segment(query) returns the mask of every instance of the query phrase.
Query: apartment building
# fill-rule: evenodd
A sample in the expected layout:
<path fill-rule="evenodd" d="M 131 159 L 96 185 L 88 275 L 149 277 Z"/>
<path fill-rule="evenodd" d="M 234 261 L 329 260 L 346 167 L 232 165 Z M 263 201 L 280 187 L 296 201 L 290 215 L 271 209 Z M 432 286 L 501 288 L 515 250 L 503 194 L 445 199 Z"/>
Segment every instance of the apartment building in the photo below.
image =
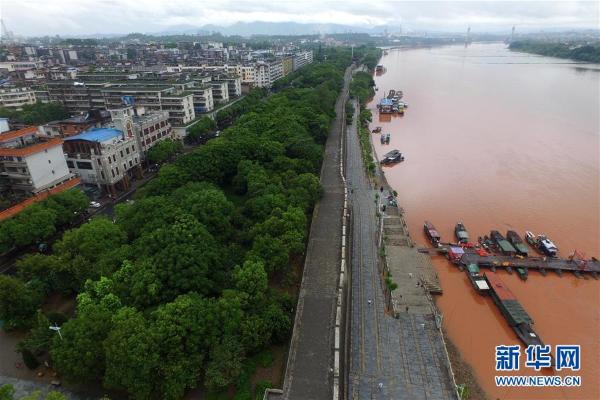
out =
<path fill-rule="evenodd" d="M 101 90 L 109 84 L 106 82 L 84 82 L 65 80 L 67 81 L 51 81 L 47 83 L 48 98 L 52 101 L 59 102 L 64 105 L 68 112 L 73 113 L 84 113 L 91 109 L 98 109 L 105 108 L 103 96 Z"/>
<path fill-rule="evenodd" d="M 165 111 L 146 113 L 144 108 L 128 106 L 110 111 L 111 118 L 115 128 L 123 132 L 131 132 L 132 130 L 138 144 L 139 151 L 143 160 L 148 150 L 160 142 L 169 139 L 176 140 L 178 139 L 169 122 L 169 113 Z"/>
<path fill-rule="evenodd" d="M 289 74 L 294 71 L 293 64 L 294 57 L 290 56 L 286 56 L 281 59 L 283 71 L 283 76 L 287 76 Z"/>
<path fill-rule="evenodd" d="M 270 64 L 263 62 L 259 62 L 254 65 L 255 71 L 254 80 L 253 85 L 257 87 L 270 87 L 272 82 L 271 79 Z"/>
<path fill-rule="evenodd" d="M 67 166 L 63 152 L 63 140 L 59 138 L 40 138 L 37 134 L 37 127 L 33 126 L 0 134 L 0 186 L 2 190 L 29 197 L 58 186 L 74 177 Z"/>
<path fill-rule="evenodd" d="M 130 98 L 135 102 L 136 106 L 144 107 L 147 112 L 162 111 L 168 111 L 171 125 L 176 126 L 184 126 L 195 119 L 194 102 L 194 95 L 191 91 L 187 91 L 183 85 L 165 84 L 165 82 L 145 81 L 136 82 L 132 81 L 132 83 L 116 83 L 108 85 L 101 90 L 104 101 L 104 108 L 109 109 L 116 109 L 121 107 L 123 98 Z M 190 86 L 194 86 L 192 81 Z"/>
<path fill-rule="evenodd" d="M 0 89 L 0 107 L 4 107 L 17 109 L 21 109 L 25 105 L 31 104 L 35 104 L 36 98 L 34 91 L 32 89 L 25 87 L 19 88 L 12 88 Z"/>
<path fill-rule="evenodd" d="M 284 74 L 284 70 L 282 60 L 275 60 L 277 61 L 270 62 L 269 69 L 270 77 L 270 81 L 269 86 L 273 84 L 276 80 L 283 78 Z"/>
<path fill-rule="evenodd" d="M 229 102 L 229 92 L 228 83 L 225 81 L 216 80 L 218 81 L 210 81 L 210 85 L 212 89 L 213 97 L 214 101 L 219 104 L 224 104 Z"/>
<path fill-rule="evenodd" d="M 114 128 L 94 128 L 79 134 L 64 139 L 64 150 L 66 154 L 66 163 L 71 172 L 78 174 L 85 185 L 93 185 L 114 196 L 121 190 L 125 190 L 130 187 L 132 178 L 141 176 L 141 155 L 133 130 L 125 132 Z"/>
<path fill-rule="evenodd" d="M 213 87 L 209 85 L 199 83 L 194 86 L 187 89 L 189 91 L 193 94 L 193 101 L 195 114 L 198 114 L 212 111 L 214 108 Z"/>
<path fill-rule="evenodd" d="M 299 52 L 294 55 L 293 64 L 293 70 L 295 71 L 313 62 L 313 54 L 312 50 L 308 51 L 305 51 Z"/>

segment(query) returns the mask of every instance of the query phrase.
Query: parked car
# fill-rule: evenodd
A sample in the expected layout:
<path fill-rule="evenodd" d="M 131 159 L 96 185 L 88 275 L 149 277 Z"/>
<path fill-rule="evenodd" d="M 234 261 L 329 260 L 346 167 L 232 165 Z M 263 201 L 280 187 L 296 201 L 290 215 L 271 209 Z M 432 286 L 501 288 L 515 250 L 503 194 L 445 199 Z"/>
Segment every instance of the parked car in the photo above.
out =
<path fill-rule="evenodd" d="M 95 208 L 100 208 L 102 206 L 101 203 L 95 201 L 91 201 L 90 203 L 90 207 Z"/>

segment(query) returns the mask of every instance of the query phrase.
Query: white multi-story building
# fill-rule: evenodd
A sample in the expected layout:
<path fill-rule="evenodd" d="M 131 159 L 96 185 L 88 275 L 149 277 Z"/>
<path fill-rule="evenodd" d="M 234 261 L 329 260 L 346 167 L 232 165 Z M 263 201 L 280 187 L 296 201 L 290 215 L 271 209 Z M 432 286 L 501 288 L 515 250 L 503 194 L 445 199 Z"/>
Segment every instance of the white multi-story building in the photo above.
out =
<path fill-rule="evenodd" d="M 135 176 L 141 176 L 141 156 L 132 125 L 125 132 L 114 128 L 94 128 L 76 135 L 64 139 L 64 149 L 66 154 L 67 164 L 72 173 L 77 173 L 85 184 L 94 185 L 112 195 L 116 195 L 118 190 L 125 190 L 130 187 L 131 179 Z"/>
<path fill-rule="evenodd" d="M 306 65 L 311 64 L 313 61 L 313 54 L 312 50 L 310 51 L 305 51 L 299 52 L 294 55 L 293 66 L 293 70 L 295 71 L 301 68 Z"/>
<path fill-rule="evenodd" d="M 59 138 L 44 139 L 37 135 L 37 127 L 32 126 L 18 130 L 5 132 L 0 135 L 0 181 L 3 189 L 19 194 L 30 196 L 45 190 L 51 189 L 75 177 L 67 166 L 63 152 L 63 140 Z"/>
<path fill-rule="evenodd" d="M 169 139 L 175 140 L 178 139 L 169 122 L 169 114 L 165 111 L 146 113 L 143 108 L 136 108 L 129 106 L 118 109 L 110 110 L 112 122 L 119 131 L 126 132 L 133 131 L 135 137 L 138 144 L 138 149 L 143 159 L 148 150 L 160 142 Z"/>
<path fill-rule="evenodd" d="M 255 69 L 255 75 L 254 86 L 259 87 L 270 87 L 272 82 L 271 79 L 270 64 L 261 61 L 256 63 L 254 67 Z"/>
<path fill-rule="evenodd" d="M 281 60 L 277 60 L 270 63 L 270 69 L 269 67 L 270 77 L 270 85 L 277 80 L 283 78 L 284 74 L 284 70 L 282 61 Z"/>
<path fill-rule="evenodd" d="M 215 102 L 222 104 L 229 102 L 229 95 L 228 84 L 226 81 L 222 81 L 210 81 L 210 85 L 212 89 L 213 98 Z"/>
<path fill-rule="evenodd" d="M 32 104 L 36 104 L 36 96 L 34 91 L 26 87 L 20 88 L 12 88 L 0 89 L 0 107 L 14 108 L 18 109 L 25 105 Z"/>

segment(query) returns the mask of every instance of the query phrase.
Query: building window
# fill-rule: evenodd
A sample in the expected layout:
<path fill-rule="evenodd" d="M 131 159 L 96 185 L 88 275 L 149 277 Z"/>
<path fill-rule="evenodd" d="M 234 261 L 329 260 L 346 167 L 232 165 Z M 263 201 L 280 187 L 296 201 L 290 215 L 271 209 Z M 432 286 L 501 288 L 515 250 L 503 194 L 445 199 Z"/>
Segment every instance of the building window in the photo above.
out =
<path fill-rule="evenodd" d="M 116 166 L 116 171 L 117 175 L 120 173 L 119 170 L 118 166 L 117 168 Z"/>
<path fill-rule="evenodd" d="M 121 149 L 120 154 L 120 156 L 123 157 L 123 152 Z"/>
<path fill-rule="evenodd" d="M 98 165 L 101 165 L 101 161 L 102 160 L 98 159 L 97 160 Z"/>
<path fill-rule="evenodd" d="M 112 164 L 112 161 L 110 157 L 108 159 L 109 164 Z"/>
<path fill-rule="evenodd" d="M 22 159 L 21 157 L 17 157 L 17 161 L 19 162 L 23 160 Z M 13 159 L 11 156 L 11 161 L 13 161 Z"/>
<path fill-rule="evenodd" d="M 127 166 L 125 162 L 123 165 L 124 169 L 125 172 L 127 170 Z"/>
<path fill-rule="evenodd" d="M 74 164 L 73 161 L 67 160 L 67 166 L 70 168 L 74 168 Z"/>
<path fill-rule="evenodd" d="M 129 160 L 129 166 L 132 167 L 133 165 L 133 164 L 132 160 Z"/>
<path fill-rule="evenodd" d="M 128 147 L 126 149 L 126 154 L 130 154 L 130 151 Z"/>
<path fill-rule="evenodd" d="M 114 162 L 116 162 L 116 156 L 114 153 L 112 157 Z"/>
<path fill-rule="evenodd" d="M 105 177 L 105 176 L 103 171 L 101 171 L 101 176 L 104 181 Z"/>
<path fill-rule="evenodd" d="M 55 171 L 54 170 L 50 171 L 53 173 L 51 174 L 55 174 Z"/>
<path fill-rule="evenodd" d="M 136 156 L 135 158 L 135 162 L 137 165 L 138 161 L 138 159 Z"/>
<path fill-rule="evenodd" d="M 115 176 L 114 170 L 111 168 L 112 177 L 114 178 Z"/>
<path fill-rule="evenodd" d="M 79 161 L 77 161 L 76 164 L 78 169 L 82 169 L 91 170 L 93 169 L 92 164 L 91 162 Z"/>

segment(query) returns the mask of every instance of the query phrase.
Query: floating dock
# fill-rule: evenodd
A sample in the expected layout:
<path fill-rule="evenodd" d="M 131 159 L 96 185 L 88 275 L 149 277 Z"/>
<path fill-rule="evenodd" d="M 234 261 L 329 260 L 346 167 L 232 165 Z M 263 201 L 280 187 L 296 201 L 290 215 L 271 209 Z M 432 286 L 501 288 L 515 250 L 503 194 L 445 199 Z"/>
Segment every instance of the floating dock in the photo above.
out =
<path fill-rule="evenodd" d="M 529 270 L 536 270 L 545 275 L 547 271 L 554 271 L 560 275 L 563 271 L 571 272 L 578 276 L 585 274 L 591 274 L 596 280 L 600 272 L 600 261 L 593 258 L 589 260 L 542 257 L 530 258 L 522 258 L 510 256 L 496 255 L 481 255 L 471 249 L 465 249 L 465 252 L 456 264 L 465 267 L 472 263 L 476 264 L 481 268 L 487 268 L 495 270 L 497 268 L 504 268 L 509 270 L 521 268 L 527 272 Z"/>
<path fill-rule="evenodd" d="M 600 262 L 597 258 L 585 259 L 574 257 L 567 258 L 549 257 L 528 257 L 491 254 L 476 248 L 462 248 L 463 254 L 457 254 L 453 251 L 459 247 L 459 244 L 441 243 L 439 247 L 433 248 L 420 248 L 419 251 L 423 253 L 436 254 L 447 254 L 450 261 L 462 268 L 467 268 L 470 264 L 474 264 L 481 268 L 486 268 L 494 271 L 498 268 L 505 269 L 509 272 L 521 269 L 526 276 L 530 270 L 535 270 L 544 275 L 549 271 L 553 271 L 560 275 L 564 272 L 570 272 L 579 277 L 589 274 L 594 278 L 598 279 L 600 275 Z"/>

